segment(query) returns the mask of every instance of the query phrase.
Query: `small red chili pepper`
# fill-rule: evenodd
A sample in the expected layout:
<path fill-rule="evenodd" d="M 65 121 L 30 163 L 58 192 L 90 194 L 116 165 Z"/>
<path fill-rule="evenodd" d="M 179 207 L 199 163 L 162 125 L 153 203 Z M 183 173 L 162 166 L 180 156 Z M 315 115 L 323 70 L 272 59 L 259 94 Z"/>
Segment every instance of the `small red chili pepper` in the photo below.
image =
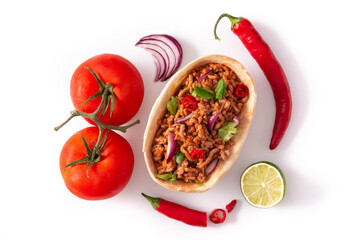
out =
<path fill-rule="evenodd" d="M 193 226 L 197 226 L 206 227 L 207 225 L 207 216 L 206 212 L 203 212 L 191 209 L 186 207 L 160 198 L 156 198 L 148 196 L 143 193 L 141 194 L 150 202 L 154 209 L 155 209 L 159 212 L 171 218 L 185 223 Z"/>
<path fill-rule="evenodd" d="M 276 114 L 272 137 L 269 148 L 272 150 L 277 147 L 283 137 L 291 119 L 292 101 L 289 84 L 286 76 L 280 64 L 270 48 L 251 23 L 250 21 L 242 17 L 234 17 L 228 14 L 222 14 L 218 19 L 215 25 L 214 32 L 215 38 L 219 40 L 219 39 L 216 33 L 216 28 L 221 18 L 228 17 L 231 22 L 231 29 L 234 34 L 237 35 L 247 49 L 260 66 L 269 82 L 272 88 L 276 105 Z"/>
<path fill-rule="evenodd" d="M 217 209 L 213 210 L 209 217 L 210 221 L 216 224 L 219 224 L 224 222 L 226 218 L 226 212 L 222 209 Z"/>
<path fill-rule="evenodd" d="M 232 210 L 233 210 L 237 202 L 238 201 L 234 199 L 234 201 L 233 199 L 230 203 L 226 205 L 226 208 L 229 214 Z"/>
<path fill-rule="evenodd" d="M 195 149 L 191 151 L 190 155 L 192 159 L 198 159 L 203 158 L 205 157 L 205 153 L 204 150 L 200 149 Z"/>
<path fill-rule="evenodd" d="M 183 105 L 184 106 L 186 110 L 191 111 L 191 112 L 197 109 L 198 105 L 198 103 L 194 97 L 190 95 L 188 95 L 184 97 L 182 101 Z"/>
<path fill-rule="evenodd" d="M 248 87 L 244 84 L 239 84 L 235 87 L 234 91 L 234 95 L 238 98 L 243 98 L 247 95 L 249 90 L 248 91 Z"/>

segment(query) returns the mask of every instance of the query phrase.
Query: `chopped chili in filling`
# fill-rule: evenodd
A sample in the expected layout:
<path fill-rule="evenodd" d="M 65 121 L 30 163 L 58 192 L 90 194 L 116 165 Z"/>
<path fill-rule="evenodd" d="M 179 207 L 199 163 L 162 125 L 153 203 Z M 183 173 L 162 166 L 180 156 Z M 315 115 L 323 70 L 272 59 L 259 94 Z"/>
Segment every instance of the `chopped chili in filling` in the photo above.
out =
<path fill-rule="evenodd" d="M 207 173 L 211 174 L 213 171 L 206 170 L 217 157 L 221 161 L 226 161 L 230 153 L 229 149 L 233 144 L 231 137 L 237 132 L 237 124 L 233 117 L 240 115 L 243 104 L 248 100 L 249 96 L 247 88 L 233 71 L 225 65 L 211 63 L 193 70 L 186 78 L 184 83 L 173 97 L 170 105 L 176 104 L 177 106 L 171 108 L 172 113 L 168 110 L 164 115 L 162 119 L 158 121 L 159 128 L 155 137 L 152 148 L 153 159 L 157 170 L 157 175 L 171 173 L 175 175 L 177 180 L 181 180 L 186 182 L 201 183 L 205 182 L 208 176 Z M 175 137 L 177 152 L 181 154 L 183 161 L 176 161 L 178 153 L 167 162 L 167 149 L 172 147 L 168 141 L 168 133 L 173 133 Z M 174 108 L 177 112 L 172 115 Z M 209 124 L 210 120 L 215 122 Z M 239 85 L 242 86 L 240 91 Z"/>

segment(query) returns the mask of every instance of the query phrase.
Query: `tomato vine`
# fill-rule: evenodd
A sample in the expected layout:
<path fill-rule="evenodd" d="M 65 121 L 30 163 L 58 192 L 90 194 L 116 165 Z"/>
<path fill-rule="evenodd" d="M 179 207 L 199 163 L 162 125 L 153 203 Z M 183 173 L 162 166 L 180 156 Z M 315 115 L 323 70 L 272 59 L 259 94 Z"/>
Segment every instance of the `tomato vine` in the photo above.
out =
<path fill-rule="evenodd" d="M 110 103 L 110 98 L 112 103 L 110 107 L 110 115 L 111 113 L 115 102 L 115 98 L 112 92 L 113 87 L 110 83 L 104 84 L 99 78 L 95 72 L 89 68 L 88 68 L 90 72 L 94 75 L 99 85 L 99 92 L 95 94 L 85 101 L 84 103 L 89 101 L 97 97 L 103 97 L 97 109 L 92 113 L 87 113 L 77 110 L 76 109 L 70 112 L 70 116 L 62 123 L 58 126 L 54 128 L 55 132 L 59 130 L 71 120 L 72 118 L 80 116 L 87 118 L 93 121 L 97 126 L 99 130 L 99 134 L 95 146 L 93 143 L 93 149 L 91 149 L 89 145 L 80 133 L 82 139 L 87 151 L 87 155 L 83 158 L 72 162 L 64 167 L 64 168 L 74 165 L 83 163 L 87 163 L 87 178 L 90 166 L 100 161 L 101 159 L 100 151 L 104 145 L 106 140 L 107 132 L 105 133 L 106 128 L 107 129 L 117 130 L 125 133 L 128 128 L 140 123 L 139 119 L 132 123 L 128 125 L 124 126 L 118 126 L 110 125 L 102 123 L 99 119 L 108 110 Z"/>

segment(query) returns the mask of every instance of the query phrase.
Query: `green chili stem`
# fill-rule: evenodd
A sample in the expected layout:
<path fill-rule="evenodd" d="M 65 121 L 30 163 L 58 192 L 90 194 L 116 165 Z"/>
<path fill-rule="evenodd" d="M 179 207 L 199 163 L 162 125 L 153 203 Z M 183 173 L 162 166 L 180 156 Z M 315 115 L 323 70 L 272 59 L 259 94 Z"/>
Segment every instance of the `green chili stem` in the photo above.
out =
<path fill-rule="evenodd" d="M 141 193 L 150 203 L 154 209 L 157 209 L 159 206 L 160 201 L 161 203 L 161 198 L 155 198 L 147 195 L 143 193 Z"/>
<path fill-rule="evenodd" d="M 218 37 L 216 32 L 217 26 L 220 21 L 220 20 L 224 17 L 230 18 L 229 19 L 231 23 L 231 30 L 233 29 L 234 25 L 241 21 L 242 19 L 242 17 L 235 17 L 225 13 L 221 15 L 220 16 L 216 22 L 214 29 L 214 35 L 216 40 L 220 40 L 220 38 Z"/>

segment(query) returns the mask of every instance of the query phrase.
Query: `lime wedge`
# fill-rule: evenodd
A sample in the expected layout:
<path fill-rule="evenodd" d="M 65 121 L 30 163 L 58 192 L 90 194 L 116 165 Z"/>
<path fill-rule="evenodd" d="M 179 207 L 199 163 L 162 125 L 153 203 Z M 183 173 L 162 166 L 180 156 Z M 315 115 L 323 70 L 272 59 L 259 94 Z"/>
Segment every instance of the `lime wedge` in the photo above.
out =
<path fill-rule="evenodd" d="M 262 161 L 264 162 L 258 162 L 249 166 L 242 174 L 240 182 L 241 188 L 242 193 L 247 201 L 253 206 L 261 208 L 268 208 L 272 207 L 277 204 L 284 198 L 286 185 L 284 176 L 280 169 L 275 164 L 268 162 Z"/>

